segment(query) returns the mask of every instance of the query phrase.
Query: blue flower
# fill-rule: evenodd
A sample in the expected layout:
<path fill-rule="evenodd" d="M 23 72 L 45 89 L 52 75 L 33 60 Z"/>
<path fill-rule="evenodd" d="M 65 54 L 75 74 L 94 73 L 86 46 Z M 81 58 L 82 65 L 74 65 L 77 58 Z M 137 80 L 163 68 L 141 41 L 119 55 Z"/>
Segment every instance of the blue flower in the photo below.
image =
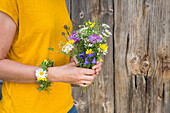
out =
<path fill-rule="evenodd" d="M 83 59 L 84 57 L 81 53 L 79 56 L 80 59 Z"/>
<path fill-rule="evenodd" d="M 96 58 L 94 57 L 92 61 L 92 64 L 96 64 L 97 62 L 96 63 Z"/>
<path fill-rule="evenodd" d="M 86 55 L 84 51 L 80 53 L 83 54 L 85 56 Z"/>
<path fill-rule="evenodd" d="M 67 29 L 67 25 L 64 25 L 64 28 Z"/>
<path fill-rule="evenodd" d="M 88 53 L 87 57 L 90 58 L 93 56 L 93 53 L 89 54 Z"/>
<path fill-rule="evenodd" d="M 79 58 L 83 59 L 85 55 L 86 55 L 84 51 L 80 53 L 82 54 L 79 55 Z"/>
<path fill-rule="evenodd" d="M 85 65 L 89 64 L 88 59 L 89 58 L 86 58 L 84 64 Z"/>
<path fill-rule="evenodd" d="M 62 35 L 65 36 L 65 34 L 66 33 L 62 32 Z"/>

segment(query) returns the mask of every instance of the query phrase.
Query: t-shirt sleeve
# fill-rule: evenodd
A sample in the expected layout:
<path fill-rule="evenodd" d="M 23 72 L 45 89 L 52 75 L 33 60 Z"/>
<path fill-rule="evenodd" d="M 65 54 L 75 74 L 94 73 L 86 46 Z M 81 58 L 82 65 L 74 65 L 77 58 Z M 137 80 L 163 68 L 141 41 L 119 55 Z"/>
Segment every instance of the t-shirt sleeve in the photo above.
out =
<path fill-rule="evenodd" d="M 11 17 L 18 27 L 18 25 L 19 21 L 18 23 L 19 18 L 18 14 L 19 16 L 18 11 L 19 13 L 18 8 L 17 0 L 0 0 L 0 11 L 5 13 Z"/>

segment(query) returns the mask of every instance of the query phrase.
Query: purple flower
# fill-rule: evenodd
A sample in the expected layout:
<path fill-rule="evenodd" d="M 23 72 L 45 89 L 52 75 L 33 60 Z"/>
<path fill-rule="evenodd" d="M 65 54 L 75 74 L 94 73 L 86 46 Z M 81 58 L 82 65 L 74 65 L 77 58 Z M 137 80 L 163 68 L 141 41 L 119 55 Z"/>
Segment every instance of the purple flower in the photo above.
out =
<path fill-rule="evenodd" d="M 93 53 L 89 54 L 88 53 L 87 57 L 90 58 L 93 56 Z"/>
<path fill-rule="evenodd" d="M 86 55 L 84 51 L 80 53 L 82 54 L 79 55 L 79 58 L 83 59 L 85 55 Z"/>
<path fill-rule="evenodd" d="M 83 59 L 85 57 L 81 54 L 80 53 L 79 58 Z"/>
<path fill-rule="evenodd" d="M 90 36 L 89 41 L 92 43 L 97 43 L 101 41 L 102 39 L 100 38 L 102 37 L 95 34 L 94 34 Z"/>
<path fill-rule="evenodd" d="M 74 44 L 75 43 L 80 40 L 78 36 L 78 33 L 75 31 L 74 31 L 69 38 L 69 40 L 73 39 L 74 40 Z"/>
<path fill-rule="evenodd" d="M 84 65 L 85 65 L 89 64 L 88 60 L 88 56 L 85 60 Z"/>
<path fill-rule="evenodd" d="M 84 51 L 80 53 L 83 54 L 85 56 L 86 55 Z"/>
<path fill-rule="evenodd" d="M 94 57 L 92 61 L 92 64 L 96 64 L 97 62 L 96 63 L 96 58 Z"/>

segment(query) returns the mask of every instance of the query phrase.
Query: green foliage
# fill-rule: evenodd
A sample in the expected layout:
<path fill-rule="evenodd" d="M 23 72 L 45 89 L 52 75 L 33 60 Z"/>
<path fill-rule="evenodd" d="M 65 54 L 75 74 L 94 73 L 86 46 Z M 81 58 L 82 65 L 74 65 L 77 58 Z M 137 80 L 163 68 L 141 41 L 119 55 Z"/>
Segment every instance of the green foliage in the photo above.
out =
<path fill-rule="evenodd" d="M 49 94 L 49 90 L 51 90 L 48 88 L 52 86 L 52 83 L 47 80 L 48 81 L 38 80 L 37 81 L 39 88 L 36 89 L 40 91 L 38 92 L 41 92 L 43 90 L 47 91 Z M 48 72 L 48 67 L 53 67 L 53 61 L 50 59 L 48 58 L 43 61 L 42 62 L 40 66 L 40 68 L 44 69 L 43 70 Z"/>
<path fill-rule="evenodd" d="M 67 38 L 64 32 L 62 34 L 65 38 L 67 42 L 66 44 L 65 44 L 61 42 L 58 46 L 62 47 L 62 51 L 58 51 L 54 50 L 54 48 L 49 47 L 49 50 L 56 51 L 54 52 L 61 53 L 67 55 L 68 55 L 72 58 L 74 56 L 76 57 L 78 62 L 80 62 L 76 65 L 79 67 L 91 69 L 98 61 L 102 61 L 101 55 L 106 55 L 108 46 L 107 47 L 107 43 L 106 38 L 110 36 L 111 34 L 109 30 L 107 30 L 111 27 L 106 24 L 101 24 L 100 21 L 97 21 L 97 23 L 93 22 L 92 23 L 89 19 L 88 21 L 84 21 L 84 23 L 83 25 L 79 25 L 74 22 L 76 29 L 77 30 L 72 33 L 70 30 L 70 27 L 69 27 L 65 25 L 64 28 L 69 36 L 69 41 Z M 87 88 L 83 88 L 82 87 L 84 94 Z M 83 57 L 82 59 L 81 55 L 83 51 L 84 52 Z M 89 54 L 93 54 L 92 56 L 88 57 Z M 92 50 L 90 53 L 89 50 Z M 94 86 L 94 81 L 93 84 Z"/>

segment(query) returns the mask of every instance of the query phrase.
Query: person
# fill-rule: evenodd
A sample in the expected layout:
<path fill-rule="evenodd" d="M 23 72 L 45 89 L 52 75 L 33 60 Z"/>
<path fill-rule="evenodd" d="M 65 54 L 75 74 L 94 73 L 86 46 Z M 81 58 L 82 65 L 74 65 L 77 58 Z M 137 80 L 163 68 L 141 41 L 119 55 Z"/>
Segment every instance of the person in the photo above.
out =
<path fill-rule="evenodd" d="M 65 0 L 0 0 L 0 79 L 3 79 L 2 94 L 3 98 L 0 102 L 0 113 L 68 113 L 76 113 L 76 109 L 74 105 L 73 99 L 71 95 L 72 93 L 70 84 L 75 84 L 84 87 L 86 87 L 90 85 L 95 77 L 101 70 L 102 63 L 99 63 L 92 67 L 92 69 L 88 69 L 76 67 L 76 60 L 77 59 L 73 58 L 70 63 L 70 57 L 63 54 L 55 53 L 48 50 L 48 46 L 54 47 L 56 51 L 61 49 L 58 45 L 60 41 L 65 42 L 61 32 L 65 32 L 64 25 L 66 25 L 72 28 L 72 23 L 69 16 L 66 5 Z M 35 72 L 39 68 L 39 64 L 48 57 L 54 61 L 54 66 L 48 68 L 48 79 L 53 85 L 50 89 L 50 94 L 44 91 L 39 92 L 37 89 L 37 85 L 36 81 Z"/>

